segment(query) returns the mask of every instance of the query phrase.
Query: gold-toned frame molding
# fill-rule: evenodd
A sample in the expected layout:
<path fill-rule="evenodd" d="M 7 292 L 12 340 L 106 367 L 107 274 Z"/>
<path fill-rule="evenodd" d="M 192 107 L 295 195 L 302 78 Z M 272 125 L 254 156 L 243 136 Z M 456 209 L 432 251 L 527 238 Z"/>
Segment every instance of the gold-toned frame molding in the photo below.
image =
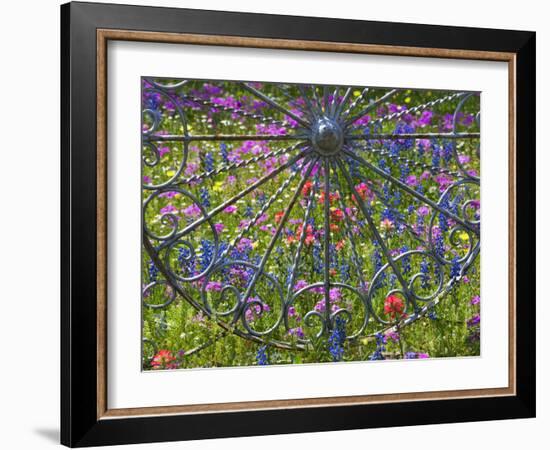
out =
<path fill-rule="evenodd" d="M 515 140 L 516 118 L 516 53 L 380 45 L 240 37 L 230 36 L 166 33 L 106 29 L 97 29 L 97 36 L 97 337 L 97 420 L 136 416 L 212 413 L 274 409 L 284 409 L 382 403 L 505 396 L 516 395 L 516 297 L 515 293 L 516 277 L 516 237 L 515 233 L 516 215 L 516 144 Z M 148 42 L 295 50 L 353 53 L 399 56 L 479 60 L 507 62 L 509 75 L 509 181 L 508 205 L 509 209 L 508 234 L 509 259 L 508 387 L 499 388 L 439 391 L 410 393 L 257 401 L 171 406 L 109 409 L 107 402 L 107 203 L 107 46 L 108 40 Z"/>

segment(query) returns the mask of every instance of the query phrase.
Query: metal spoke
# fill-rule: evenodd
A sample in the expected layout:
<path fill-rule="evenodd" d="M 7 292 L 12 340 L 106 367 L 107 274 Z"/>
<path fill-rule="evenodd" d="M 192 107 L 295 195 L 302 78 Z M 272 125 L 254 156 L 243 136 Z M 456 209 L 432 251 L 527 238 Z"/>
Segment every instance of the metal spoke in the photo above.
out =
<path fill-rule="evenodd" d="M 337 158 L 337 163 L 345 178 L 352 193 L 368 224 L 370 230 L 382 251 L 386 260 L 391 267 L 398 280 L 401 285 L 407 299 L 411 300 L 415 307 L 415 302 L 409 291 L 409 287 L 395 261 L 391 255 L 387 246 L 384 240 L 381 236 L 370 213 L 366 207 L 361 197 L 355 188 L 352 180 L 341 160 Z"/>
<path fill-rule="evenodd" d="M 304 134 L 288 135 L 259 134 L 253 135 L 237 135 L 217 134 L 215 135 L 190 135 L 186 136 L 178 135 L 153 135 L 144 137 L 144 142 L 152 142 L 159 141 L 157 142 L 174 141 L 176 142 L 181 141 L 185 142 L 208 141 L 241 141 L 245 140 L 264 141 L 277 141 L 300 140 L 308 139 L 308 135 Z"/>
<path fill-rule="evenodd" d="M 348 101 L 350 96 L 352 92 L 352 88 L 348 87 L 341 101 L 337 106 L 336 108 L 333 116 L 337 118 L 339 117 L 343 108 Z"/>
<path fill-rule="evenodd" d="M 389 151 L 382 148 L 378 148 L 370 147 L 366 149 L 353 145 L 353 148 L 361 151 L 365 151 L 365 153 L 369 154 L 373 153 L 392 158 L 392 159 L 406 163 L 409 167 L 414 166 L 432 172 L 436 172 L 453 176 L 457 177 L 461 176 L 459 172 L 450 170 L 450 169 L 434 165 L 419 161 L 414 161 L 400 155 L 392 155 Z"/>
<path fill-rule="evenodd" d="M 297 97 L 295 97 L 288 92 L 283 86 L 284 85 L 277 85 L 278 88 L 284 96 L 288 99 L 290 105 L 290 102 L 295 102 L 297 99 Z M 302 108 L 300 108 L 296 105 L 294 105 L 294 107 L 304 114 L 306 114 L 306 110 L 305 112 Z"/>
<path fill-rule="evenodd" d="M 232 241 L 227 248 L 222 254 L 220 258 L 223 260 L 235 247 L 242 238 L 246 235 L 259 219 L 273 204 L 296 178 L 300 173 L 301 170 L 297 170 L 291 174 L 291 176 L 286 179 L 276 191 L 261 208 L 244 228 L 239 233 Z M 302 170 L 307 161 L 304 161 L 300 168 Z"/>
<path fill-rule="evenodd" d="M 443 208 L 435 202 L 423 196 L 399 180 L 396 179 L 382 170 L 349 150 L 343 150 L 345 154 L 359 162 L 376 173 L 380 176 L 389 181 L 419 200 L 427 204 L 438 211 L 446 215 L 467 229 L 477 234 L 478 230 L 473 226 L 469 224 L 453 213 Z"/>
<path fill-rule="evenodd" d="M 376 196 L 385 207 L 392 210 L 394 209 L 385 199 L 383 194 L 374 184 L 371 180 L 361 175 L 355 176 L 362 182 L 364 182 L 368 187 Z M 424 240 L 422 238 L 414 229 L 411 225 L 407 223 L 403 220 L 401 215 L 396 215 L 396 222 L 405 227 L 412 237 L 416 239 L 420 243 L 424 244 Z"/>
<path fill-rule="evenodd" d="M 393 89 L 385 94 L 381 97 L 371 103 L 357 114 L 345 120 L 345 126 L 348 127 L 359 119 L 363 117 L 370 111 L 375 108 L 380 104 L 391 98 L 393 96 L 401 90 L 399 89 Z"/>
<path fill-rule="evenodd" d="M 338 103 L 338 98 L 339 88 L 337 87 L 333 90 L 332 95 L 332 101 L 330 101 L 329 109 L 328 114 L 331 117 L 335 117 L 335 113 Z"/>
<path fill-rule="evenodd" d="M 312 121 L 316 119 L 319 115 L 317 110 L 316 110 L 312 104 L 310 99 L 303 85 L 299 85 L 298 88 L 300 92 L 301 96 L 304 100 L 306 104 L 308 110 L 310 114 L 310 117 Z"/>
<path fill-rule="evenodd" d="M 369 92 L 370 88 L 367 87 L 362 90 L 360 94 L 350 105 L 342 114 L 343 119 L 344 118 L 349 115 L 352 110 L 364 99 L 368 92 Z"/>
<path fill-rule="evenodd" d="M 213 109 L 218 110 L 225 112 L 234 113 L 239 115 L 245 118 L 257 120 L 263 123 L 277 125 L 287 127 L 291 124 L 284 120 L 278 120 L 272 117 L 265 116 L 261 114 L 253 113 L 245 110 L 241 108 L 238 108 L 226 105 L 221 105 L 208 100 L 203 99 L 195 97 L 191 95 L 185 95 L 181 97 L 186 100 L 190 101 L 202 107 L 203 106 L 209 107 Z"/>
<path fill-rule="evenodd" d="M 265 251 L 257 270 L 254 274 L 241 300 L 241 304 L 245 305 L 248 299 L 253 291 L 257 281 L 263 272 L 266 263 L 269 258 L 276 243 L 301 192 L 315 164 L 318 160 L 318 158 L 313 158 L 309 163 L 308 167 L 304 175 L 288 205 L 279 223 L 275 233 L 272 237 Z M 239 312 L 237 312 L 234 320 L 238 319 Z"/>
<path fill-rule="evenodd" d="M 324 174 L 325 181 L 324 188 L 324 237 L 324 275 L 323 282 L 325 302 L 325 319 L 327 327 L 330 329 L 332 328 L 330 318 L 331 313 L 330 298 L 330 162 L 328 158 L 325 157 L 324 166 L 325 173 Z"/>
<path fill-rule="evenodd" d="M 316 86 L 311 86 L 312 91 L 313 95 L 313 100 L 314 98 L 316 105 L 317 103 L 318 114 L 320 117 L 323 113 L 323 106 Z"/>
<path fill-rule="evenodd" d="M 305 215 L 302 224 L 302 228 L 291 268 L 291 276 L 288 287 L 286 300 L 287 302 L 291 299 L 292 291 L 296 278 L 301 257 L 301 252 L 306 238 L 308 222 L 312 212 L 315 201 L 315 196 L 318 188 L 319 176 L 317 173 L 312 189 L 309 194 L 307 204 Z"/>
<path fill-rule="evenodd" d="M 303 143 L 297 143 L 290 147 L 284 148 L 274 151 L 269 152 L 256 156 L 250 158 L 246 160 L 242 160 L 238 162 L 227 164 L 218 168 L 208 171 L 207 171 L 184 178 L 178 181 L 177 185 L 187 184 L 205 179 L 207 179 L 225 172 L 243 168 L 261 161 L 287 154 L 306 145 Z"/>
<path fill-rule="evenodd" d="M 476 132 L 470 133 L 413 133 L 391 134 L 360 134 L 347 136 L 347 140 L 389 140 L 412 139 L 480 139 L 480 133 Z"/>
<path fill-rule="evenodd" d="M 328 112 L 329 104 L 328 106 L 329 100 L 329 87 L 325 85 L 324 87 L 323 85 L 323 111 L 324 111 L 326 115 Z"/>
<path fill-rule="evenodd" d="M 171 244 L 172 242 L 189 233 L 218 214 L 244 197 L 249 193 L 257 189 L 257 188 L 273 178 L 284 170 L 291 167 L 301 159 L 305 157 L 305 153 L 301 153 L 293 158 L 270 173 L 257 181 L 231 198 L 221 204 L 199 219 L 190 224 L 181 231 L 175 234 L 173 238 L 169 242 L 165 242 L 158 247 L 161 248 Z"/>
<path fill-rule="evenodd" d="M 339 200 L 339 204 L 341 209 L 344 213 L 344 219 L 345 223 L 346 233 L 350 242 L 350 246 L 352 253 L 352 258 L 358 279 L 362 286 L 365 287 L 365 282 L 362 269 L 363 265 L 361 260 L 357 252 L 357 246 L 353 231 L 353 227 L 350 220 L 349 215 L 345 212 L 345 207 L 343 200 L 344 193 L 339 180 L 337 169 L 337 164 L 334 162 L 332 163 L 334 176 L 335 184 L 337 190 L 340 194 Z"/>
<path fill-rule="evenodd" d="M 273 100 L 269 97 L 260 92 L 256 89 L 250 86 L 245 83 L 240 84 L 247 90 L 270 105 L 284 114 L 290 117 L 300 124 L 305 127 L 309 127 L 309 123 L 305 121 L 289 110 Z"/>
<path fill-rule="evenodd" d="M 370 122 L 369 121 L 369 125 L 375 125 L 380 124 L 386 121 L 395 120 L 400 118 L 406 114 L 411 114 L 422 111 L 429 108 L 460 98 L 464 94 L 461 92 L 459 92 L 433 100 L 424 104 L 419 105 L 412 107 L 409 109 L 404 108 L 400 111 L 390 114 L 385 115 Z"/>

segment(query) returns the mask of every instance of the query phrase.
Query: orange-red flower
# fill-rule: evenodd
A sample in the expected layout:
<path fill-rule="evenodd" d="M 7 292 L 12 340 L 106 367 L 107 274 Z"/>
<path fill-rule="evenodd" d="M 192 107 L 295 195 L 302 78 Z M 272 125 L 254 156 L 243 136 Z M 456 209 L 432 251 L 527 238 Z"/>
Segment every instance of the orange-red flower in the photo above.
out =
<path fill-rule="evenodd" d="M 384 306 L 384 310 L 385 314 L 389 315 L 393 319 L 400 318 L 403 314 L 405 306 L 403 300 L 399 297 L 395 295 L 390 295 L 385 299 Z"/>
<path fill-rule="evenodd" d="M 332 208 L 331 211 L 331 216 L 332 220 L 339 222 L 339 221 L 343 220 L 344 216 L 344 212 L 341 209 L 337 208 Z"/>
<path fill-rule="evenodd" d="M 331 204 L 336 201 L 340 199 L 340 194 L 337 192 L 330 192 L 329 195 L 329 203 Z M 325 193 L 326 192 L 322 191 L 320 193 L 320 202 L 323 203 L 324 203 L 325 199 Z"/>
<path fill-rule="evenodd" d="M 304 243 L 306 246 L 310 246 L 315 240 L 314 230 L 311 224 L 308 224 L 305 229 L 305 234 Z M 302 235 L 303 229 L 303 224 L 301 224 L 297 227 L 296 234 L 297 237 Z M 298 240 L 298 238 L 295 239 Z"/>
<path fill-rule="evenodd" d="M 159 350 L 152 360 L 151 365 L 154 369 L 170 369 L 175 368 L 175 361 L 176 359 L 169 350 L 163 350 Z"/>
<path fill-rule="evenodd" d="M 304 185 L 301 192 L 302 192 L 302 195 L 305 196 L 309 195 L 313 186 L 313 184 L 312 182 L 308 180 Z"/>
<path fill-rule="evenodd" d="M 290 244 L 297 241 L 298 240 L 296 236 L 292 235 L 290 235 L 286 237 L 286 240 L 287 244 Z"/>
<path fill-rule="evenodd" d="M 370 190 L 368 186 L 364 183 L 363 182 L 355 186 L 355 188 L 361 198 L 364 200 L 372 195 Z"/>
<path fill-rule="evenodd" d="M 313 228 L 311 224 L 308 224 L 306 227 L 306 234 L 312 234 L 313 232 Z M 300 224 L 297 228 L 296 234 L 299 235 L 301 235 L 303 228 L 303 224 Z"/>

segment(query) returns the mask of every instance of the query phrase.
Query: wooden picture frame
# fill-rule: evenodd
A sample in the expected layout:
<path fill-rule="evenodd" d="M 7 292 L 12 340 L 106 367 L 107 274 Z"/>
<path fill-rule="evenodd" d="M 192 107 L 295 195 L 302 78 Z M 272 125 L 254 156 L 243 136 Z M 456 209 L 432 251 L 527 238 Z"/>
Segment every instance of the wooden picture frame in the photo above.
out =
<path fill-rule="evenodd" d="M 76 2 L 61 6 L 61 113 L 62 117 L 61 140 L 62 205 L 61 254 L 62 267 L 61 364 L 61 442 L 69 446 L 83 446 L 350 429 L 420 424 L 534 417 L 535 413 L 535 125 L 535 33 L 529 32 L 359 21 L 85 3 Z M 279 49 L 483 60 L 508 62 L 509 71 L 509 269 L 509 384 L 507 388 L 264 401 L 124 409 L 110 409 L 107 404 L 107 325 L 106 291 L 107 257 L 106 192 L 107 119 L 106 115 L 107 43 L 111 40 Z"/>

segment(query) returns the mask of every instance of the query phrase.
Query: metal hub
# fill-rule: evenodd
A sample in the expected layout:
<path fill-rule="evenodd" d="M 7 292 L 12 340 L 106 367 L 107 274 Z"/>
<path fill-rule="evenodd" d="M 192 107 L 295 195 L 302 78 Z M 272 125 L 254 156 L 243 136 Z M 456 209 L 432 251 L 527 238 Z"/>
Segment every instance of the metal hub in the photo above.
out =
<path fill-rule="evenodd" d="M 344 140 L 344 134 L 342 128 L 339 123 L 327 117 L 321 117 L 317 122 L 312 125 L 312 134 L 311 138 L 313 146 L 321 155 L 326 156 L 337 154 L 341 150 Z"/>

